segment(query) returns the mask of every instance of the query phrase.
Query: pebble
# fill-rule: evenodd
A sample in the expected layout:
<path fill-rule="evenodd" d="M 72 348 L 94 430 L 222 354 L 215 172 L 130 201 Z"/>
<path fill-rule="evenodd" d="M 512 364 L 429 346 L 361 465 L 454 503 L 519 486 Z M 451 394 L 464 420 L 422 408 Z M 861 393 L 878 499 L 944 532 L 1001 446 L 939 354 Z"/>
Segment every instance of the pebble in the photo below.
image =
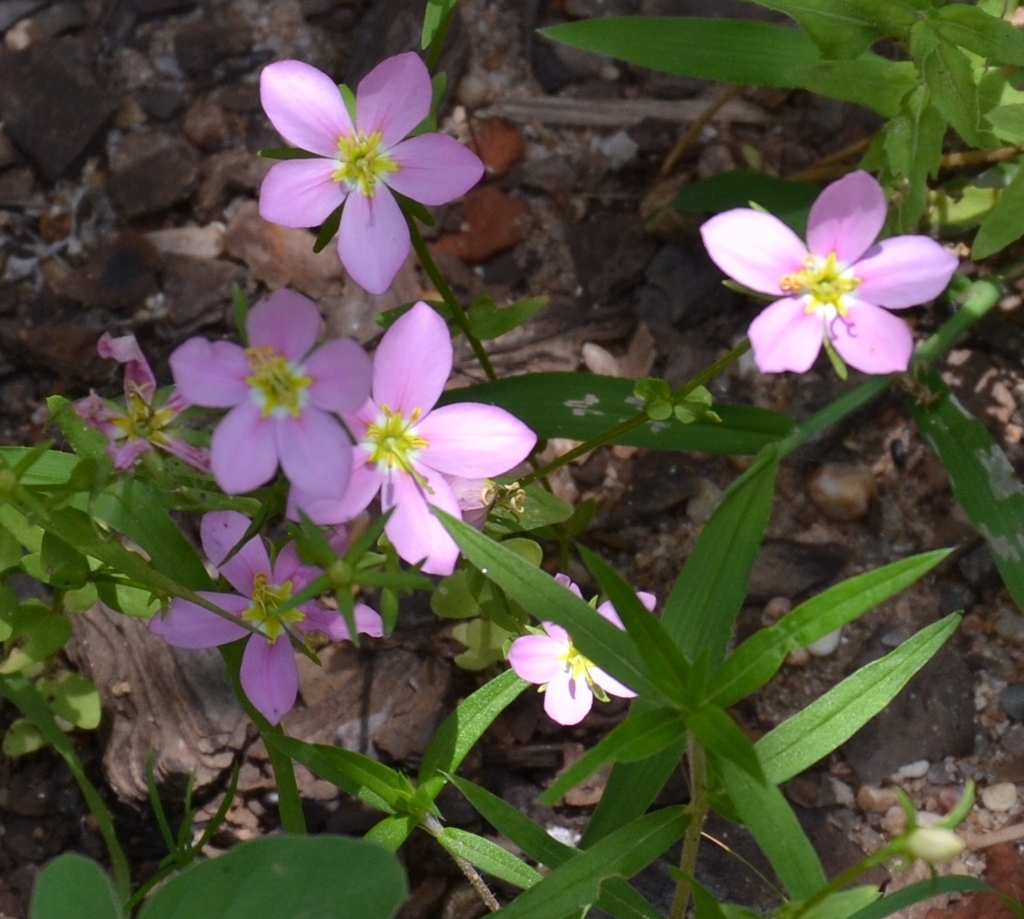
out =
<path fill-rule="evenodd" d="M 1000 697 L 1000 706 L 1003 712 L 1010 718 L 1016 721 L 1024 721 L 1024 684 L 1009 684 L 1003 691 Z"/>
<path fill-rule="evenodd" d="M 522 159 L 525 154 L 525 143 L 521 132 L 518 127 L 501 118 L 492 118 L 485 121 L 476 129 L 474 141 L 478 153 L 485 165 L 488 175 L 494 178 L 500 178 L 506 175 L 515 163 Z"/>
<path fill-rule="evenodd" d="M 996 633 L 1002 638 L 1015 644 L 1024 644 L 1024 616 L 1011 609 L 1004 607 L 997 614 L 994 626 Z"/>
<path fill-rule="evenodd" d="M 897 805 L 888 809 L 882 819 L 881 825 L 884 830 L 891 835 L 897 835 L 902 832 L 906 827 L 906 814 L 901 807 Z"/>
<path fill-rule="evenodd" d="M 993 812 L 1005 812 L 1011 809 L 1017 802 L 1017 790 L 1015 784 L 1008 782 L 1004 782 L 986 787 L 981 793 L 981 801 L 985 808 Z"/>
<path fill-rule="evenodd" d="M 952 810 L 961 800 L 963 793 L 963 788 L 960 786 L 945 786 L 939 791 L 938 798 L 939 804 L 946 813 Z"/>
<path fill-rule="evenodd" d="M 806 648 L 797 648 L 790 651 L 786 657 L 786 663 L 790 666 L 802 668 L 808 665 L 810 659 L 810 655 Z"/>
<path fill-rule="evenodd" d="M 895 772 L 895 779 L 912 779 L 923 778 L 927 773 L 930 767 L 930 762 L 926 759 L 922 759 L 904 765 Z"/>
<path fill-rule="evenodd" d="M 511 248 L 524 240 L 533 226 L 529 203 L 524 198 L 507 194 L 494 186 L 485 185 L 470 191 L 462 205 L 463 226 L 458 233 L 442 235 L 434 245 L 435 251 L 454 255 L 468 262 L 481 262 L 500 252 Z"/>
<path fill-rule="evenodd" d="M 225 226 L 219 222 L 214 222 L 203 227 L 193 226 L 173 227 L 151 231 L 145 236 L 161 253 L 191 256 L 192 258 L 215 259 L 224 253 Z"/>
<path fill-rule="evenodd" d="M 807 646 L 807 650 L 812 656 L 819 657 L 826 657 L 831 655 L 838 648 L 841 638 L 842 628 L 833 631 L 815 641 Z"/>
<path fill-rule="evenodd" d="M 871 499 L 879 492 L 877 482 L 872 472 L 865 467 L 838 463 L 824 463 L 813 473 L 808 484 L 808 490 L 811 500 L 825 516 L 837 521 L 855 521 L 867 517 Z"/>
<path fill-rule="evenodd" d="M 885 814 L 892 808 L 898 805 L 898 799 L 894 791 L 889 788 L 867 785 L 863 785 L 858 790 L 856 798 L 857 807 L 864 813 Z"/>

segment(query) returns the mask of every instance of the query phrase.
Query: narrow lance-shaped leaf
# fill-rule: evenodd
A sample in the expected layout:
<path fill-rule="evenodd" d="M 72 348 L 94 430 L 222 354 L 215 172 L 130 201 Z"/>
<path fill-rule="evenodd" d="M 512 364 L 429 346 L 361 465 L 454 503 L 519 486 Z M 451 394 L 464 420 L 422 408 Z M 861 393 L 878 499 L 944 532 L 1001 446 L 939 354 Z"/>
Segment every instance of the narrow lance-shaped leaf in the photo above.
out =
<path fill-rule="evenodd" d="M 483 837 L 455 827 L 445 827 L 436 837 L 439 844 L 454 857 L 463 859 L 482 871 L 521 889 L 532 887 L 541 879 L 541 875 L 534 869 L 527 865 L 506 849 Z"/>

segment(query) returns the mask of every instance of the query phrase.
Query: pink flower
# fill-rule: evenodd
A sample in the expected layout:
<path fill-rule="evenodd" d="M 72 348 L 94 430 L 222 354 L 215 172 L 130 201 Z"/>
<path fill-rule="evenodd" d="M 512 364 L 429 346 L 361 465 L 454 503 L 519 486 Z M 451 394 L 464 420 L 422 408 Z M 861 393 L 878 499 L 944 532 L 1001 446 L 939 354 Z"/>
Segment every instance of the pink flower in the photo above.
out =
<path fill-rule="evenodd" d="M 209 452 L 170 434 L 169 427 L 190 404 L 180 393 L 173 393 L 161 403 L 154 402 L 157 390 L 156 378 L 133 335 L 114 338 L 104 332 L 96 345 L 100 357 L 113 359 L 125 365 L 124 377 L 125 411 L 112 408 L 94 392 L 74 405 L 74 411 L 84 422 L 102 432 L 108 439 L 107 452 L 117 470 L 124 471 L 131 469 L 138 458 L 152 447 L 157 447 L 204 472 L 210 471 Z"/>
<path fill-rule="evenodd" d="M 323 572 L 299 562 L 293 542 L 282 548 L 272 566 L 261 538 L 251 538 L 228 558 L 244 537 L 251 521 L 235 511 L 216 511 L 203 516 L 200 528 L 203 550 L 238 593 L 200 592 L 202 597 L 258 631 L 252 632 L 239 623 L 183 599 L 172 600 L 165 614 L 152 617 L 148 629 L 174 646 L 186 648 L 208 648 L 247 638 L 240 671 L 241 686 L 254 706 L 274 725 L 294 706 L 298 689 L 298 673 L 291 639 L 303 642 L 319 634 L 337 642 L 351 637 L 343 617 L 338 612 L 322 609 L 311 601 L 280 613 L 279 607 Z M 355 621 L 358 633 L 379 637 L 384 633 L 380 616 L 364 604 L 355 604 Z"/>
<path fill-rule="evenodd" d="M 864 171 L 854 172 L 826 187 L 810 210 L 806 246 L 791 229 L 772 215 L 749 209 L 733 209 L 709 219 L 700 229 L 710 257 L 727 274 L 751 290 L 782 297 L 769 305 L 752 323 L 748 332 L 757 365 L 762 372 L 807 371 L 816 359 L 824 338 L 848 364 L 868 373 L 887 373 L 907 370 L 913 346 L 911 333 L 903 322 L 888 312 L 930 301 L 945 289 L 959 261 L 936 241 L 923 236 L 898 236 L 875 243 L 886 219 L 886 199 L 880 184 Z"/>
<path fill-rule="evenodd" d="M 355 96 L 354 121 L 334 80 L 314 67 L 295 60 L 277 61 L 263 69 L 260 82 L 262 104 L 273 125 L 287 142 L 316 155 L 313 159 L 283 160 L 272 167 L 261 186 L 259 208 L 264 219 L 289 227 L 317 227 L 344 202 L 337 243 L 340 260 L 354 280 L 373 294 L 386 291 L 410 251 L 410 233 L 393 191 L 426 205 L 442 205 L 464 194 L 482 178 L 483 163 L 455 139 L 439 133 L 406 136 L 430 114 L 433 86 L 426 66 L 415 53 L 404 53 L 381 62 L 359 83 Z"/>
<path fill-rule="evenodd" d="M 519 678 L 538 684 L 545 695 L 544 710 L 557 723 L 568 726 L 577 724 L 589 713 L 595 697 L 608 702 L 608 696 L 632 699 L 636 694 L 595 665 L 576 650 L 567 631 L 555 623 L 543 621 L 541 629 L 516 639 L 509 648 L 508 661 Z M 596 607 L 596 612 L 617 627 L 623 629 L 621 620 L 609 601 Z M 638 592 L 637 597 L 648 610 L 653 610 L 657 599 L 650 593 Z M 566 575 L 558 574 L 556 580 L 580 597 L 580 590 Z"/>
<path fill-rule="evenodd" d="M 488 478 L 509 470 L 527 456 L 537 441 L 532 431 L 505 410 L 489 405 L 461 402 L 434 409 L 453 366 L 453 348 L 445 321 L 428 304 L 419 301 L 387 330 L 378 346 L 373 363 L 372 395 L 357 413 L 344 418 L 356 441 L 352 474 L 342 500 L 319 500 L 296 484 L 289 498 L 289 515 L 300 508 L 319 524 L 342 522 L 361 512 L 380 491 L 382 508 L 393 511 L 384 530 L 399 556 L 410 562 L 424 561 L 424 572 L 444 575 L 452 572 L 460 550 L 430 510 L 431 504 L 461 519 L 460 505 L 446 477 Z"/>
<path fill-rule="evenodd" d="M 226 493 L 235 494 L 255 489 L 271 480 L 280 464 L 288 479 L 314 494 L 342 495 L 351 465 L 351 442 L 340 422 L 330 414 L 356 410 L 369 395 L 370 360 L 361 347 L 351 339 L 335 339 L 313 350 L 322 320 L 315 304 L 301 295 L 282 288 L 252 308 L 247 320 L 248 348 L 228 341 L 211 342 L 199 337 L 190 339 L 173 351 L 169 362 L 180 391 L 195 405 L 231 409 L 214 430 L 211 442 L 212 470 L 218 484 Z"/>

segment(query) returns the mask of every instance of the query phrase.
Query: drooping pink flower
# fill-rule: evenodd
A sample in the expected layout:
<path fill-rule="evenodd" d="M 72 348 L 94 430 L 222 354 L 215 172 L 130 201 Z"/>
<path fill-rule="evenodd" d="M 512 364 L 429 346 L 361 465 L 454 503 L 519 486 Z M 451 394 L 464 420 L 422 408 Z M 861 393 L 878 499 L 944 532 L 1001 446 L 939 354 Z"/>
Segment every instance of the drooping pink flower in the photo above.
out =
<path fill-rule="evenodd" d="M 539 685 L 544 695 L 544 711 L 557 723 L 568 726 L 577 724 L 589 713 L 595 696 L 606 702 L 609 696 L 632 698 L 637 694 L 609 675 L 576 650 L 569 634 L 563 627 L 551 622 L 543 622 L 540 629 L 516 639 L 509 649 L 508 659 L 511 667 L 520 678 Z M 623 629 L 621 618 L 607 600 L 596 608 L 596 612 L 618 628 Z M 637 597 L 648 610 L 653 610 L 657 599 L 650 593 L 638 592 Z M 580 590 L 566 575 L 558 574 L 556 580 L 580 597 Z"/>
<path fill-rule="evenodd" d="M 399 556 L 411 563 L 424 561 L 424 572 L 445 575 L 452 572 L 460 550 L 430 509 L 431 504 L 461 519 L 460 505 L 446 477 L 487 478 L 506 472 L 528 456 L 537 438 L 527 426 L 500 407 L 466 402 L 434 408 L 453 367 L 453 350 L 446 322 L 428 305 L 419 301 L 386 331 L 374 355 L 372 394 L 359 411 L 344 418 L 356 441 L 351 478 L 342 500 L 320 499 L 295 484 L 289 499 L 289 514 L 299 508 L 321 525 L 349 520 L 365 508 L 379 491 L 383 511 L 394 510 L 384 530 Z"/>
<path fill-rule="evenodd" d="M 287 142 L 317 156 L 275 163 L 263 181 L 258 207 L 263 218 L 287 227 L 317 227 L 344 202 L 337 243 L 339 257 L 353 279 L 372 294 L 385 292 L 410 251 L 410 231 L 392 191 L 426 205 L 441 205 L 463 195 L 482 178 L 483 166 L 479 158 L 455 139 L 437 132 L 406 136 L 429 115 L 433 90 L 428 70 L 416 53 L 404 53 L 381 62 L 359 83 L 355 95 L 355 115 L 353 119 L 336 84 L 327 74 L 296 60 L 277 61 L 263 69 L 260 84 L 262 104 L 272 124 Z"/>
<path fill-rule="evenodd" d="M 116 469 L 127 472 L 144 452 L 156 447 L 206 473 L 210 471 L 209 451 L 192 445 L 171 433 L 172 424 L 190 404 L 180 392 L 174 392 L 160 404 L 156 402 L 157 385 L 155 377 L 134 336 L 130 335 L 116 338 L 104 332 L 97 344 L 97 352 L 101 357 L 115 360 L 125 365 L 124 374 L 125 407 L 123 411 L 112 407 L 94 392 L 74 405 L 75 413 L 86 423 L 108 437 L 107 451 Z"/>
<path fill-rule="evenodd" d="M 733 209 L 711 218 L 700 229 L 710 258 L 728 275 L 754 291 L 779 297 L 754 320 L 748 332 L 758 368 L 763 372 L 806 371 L 814 363 L 825 337 L 846 363 L 865 372 L 880 374 L 907 370 L 913 346 L 912 336 L 904 322 L 887 312 L 927 302 L 945 290 L 959 262 L 937 242 L 925 236 L 906 235 L 875 242 L 886 218 L 886 199 L 880 184 L 865 171 L 856 171 L 826 187 L 810 210 L 806 245 L 779 218 L 753 209 Z"/>
<path fill-rule="evenodd" d="M 235 511 L 218 511 L 204 515 L 199 530 L 204 552 L 238 594 L 200 591 L 200 595 L 239 621 L 223 616 L 181 598 L 172 599 L 165 614 L 156 614 L 150 621 L 148 629 L 174 646 L 186 648 L 208 648 L 247 638 L 240 671 L 241 686 L 254 706 L 274 725 L 294 706 L 298 689 L 298 673 L 292 639 L 301 642 L 318 635 L 337 642 L 351 638 L 343 617 L 336 611 L 322 609 L 312 600 L 280 613 L 279 607 L 323 572 L 299 561 L 293 542 L 284 546 L 272 566 L 265 547 L 259 536 L 246 541 L 230 558 L 252 522 Z M 378 637 L 383 634 L 382 618 L 365 604 L 355 604 L 355 622 L 358 633 Z M 244 627 L 242 622 L 256 629 L 255 633 Z"/>
<path fill-rule="evenodd" d="M 196 337 L 185 342 L 170 355 L 170 365 L 180 392 L 195 405 L 231 409 L 216 427 L 211 440 L 211 469 L 220 487 L 230 495 L 249 491 L 270 481 L 280 464 L 287 479 L 313 494 L 342 495 L 351 465 L 351 441 L 334 413 L 351 412 L 363 404 L 370 390 L 370 360 L 362 348 L 352 339 L 334 339 L 314 349 L 321 322 L 319 311 L 311 299 L 281 288 L 251 309 L 247 323 L 248 346 Z"/>

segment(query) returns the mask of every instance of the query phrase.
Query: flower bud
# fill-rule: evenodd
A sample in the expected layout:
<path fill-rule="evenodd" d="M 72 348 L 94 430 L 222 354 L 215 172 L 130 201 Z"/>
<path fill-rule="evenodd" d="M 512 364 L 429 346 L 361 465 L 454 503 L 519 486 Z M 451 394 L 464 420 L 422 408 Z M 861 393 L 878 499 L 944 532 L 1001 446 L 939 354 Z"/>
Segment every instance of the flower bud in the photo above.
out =
<path fill-rule="evenodd" d="M 934 864 L 952 859 L 961 853 L 965 847 L 964 841 L 955 833 L 949 829 L 937 826 L 917 827 L 909 833 L 906 839 L 906 846 L 909 854 L 930 864 Z"/>

